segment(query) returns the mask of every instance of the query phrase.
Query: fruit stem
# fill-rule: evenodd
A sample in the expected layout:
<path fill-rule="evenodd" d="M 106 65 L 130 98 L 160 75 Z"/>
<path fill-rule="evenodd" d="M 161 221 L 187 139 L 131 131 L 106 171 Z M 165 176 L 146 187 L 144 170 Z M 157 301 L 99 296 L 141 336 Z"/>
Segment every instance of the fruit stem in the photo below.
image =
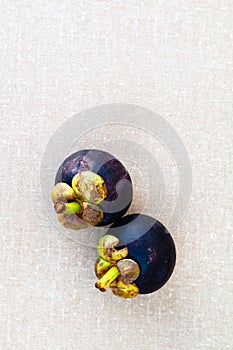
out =
<path fill-rule="evenodd" d="M 95 283 L 95 287 L 99 289 L 101 292 L 105 292 L 110 284 L 120 275 L 120 272 L 116 266 L 113 266 Z"/>
<path fill-rule="evenodd" d="M 56 204 L 55 202 L 54 208 L 57 214 L 63 213 L 64 214 L 70 214 L 81 213 L 82 209 L 79 203 L 77 202 L 57 202 Z"/>

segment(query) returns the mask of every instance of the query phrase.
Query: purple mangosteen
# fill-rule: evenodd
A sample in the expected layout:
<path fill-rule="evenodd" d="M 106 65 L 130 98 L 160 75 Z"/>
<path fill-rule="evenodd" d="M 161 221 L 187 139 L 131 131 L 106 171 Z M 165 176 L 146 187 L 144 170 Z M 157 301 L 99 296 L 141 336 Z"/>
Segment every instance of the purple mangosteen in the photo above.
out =
<path fill-rule="evenodd" d="M 115 295 L 126 298 L 132 298 L 140 294 L 146 294 L 154 292 L 163 286 L 169 279 L 174 269 L 176 258 L 176 252 L 174 242 L 170 234 L 162 223 L 152 217 L 142 214 L 131 214 L 122 218 L 111 226 L 103 237 L 98 242 L 97 249 L 99 256 L 95 264 L 95 270 L 96 276 L 100 279 L 96 282 L 96 286 L 100 291 L 105 291 L 109 285 Z"/>
<path fill-rule="evenodd" d="M 108 225 L 120 219 L 127 211 L 132 201 L 133 192 L 131 179 L 129 174 L 125 167 L 119 160 L 109 153 L 101 150 L 91 149 L 77 151 L 65 159 L 58 169 L 55 180 L 55 185 L 52 190 L 52 198 L 59 221 L 66 227 L 70 229 L 82 229 L 89 225 L 94 226 L 103 226 Z"/>

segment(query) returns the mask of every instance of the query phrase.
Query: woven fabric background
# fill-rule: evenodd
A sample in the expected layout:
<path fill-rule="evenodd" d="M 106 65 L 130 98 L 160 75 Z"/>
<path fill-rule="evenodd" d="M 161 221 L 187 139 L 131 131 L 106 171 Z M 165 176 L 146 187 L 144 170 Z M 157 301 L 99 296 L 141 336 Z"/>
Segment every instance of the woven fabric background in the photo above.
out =
<path fill-rule="evenodd" d="M 0 349 L 61 350 L 110 349 L 185 350 L 221 350 L 233 349 L 233 329 L 232 226 L 232 184 L 233 42 L 233 4 L 231 0 L 172 0 L 138 1 L 72 0 L 68 1 L 48 0 L 0 0 L 0 10 L 1 138 L 1 205 L 0 304 Z M 114 102 L 137 104 L 155 111 L 172 125 L 183 141 L 192 163 L 193 179 L 192 197 L 184 219 L 173 234 L 178 252 L 177 264 L 173 275 L 165 287 L 151 295 L 140 296 L 133 300 L 123 300 L 113 297 L 110 293 L 102 294 L 93 287 L 95 278 L 92 266 L 97 253 L 68 239 L 52 225 L 42 204 L 40 192 L 40 165 L 47 144 L 57 127 L 74 114 L 93 106 Z M 142 132 L 140 140 L 146 145 L 148 141 Z M 104 139 L 105 132 L 100 130 L 98 140 Z M 108 129 L 109 137 L 120 131 Z M 126 137 L 132 138 L 132 132 L 125 130 Z"/>

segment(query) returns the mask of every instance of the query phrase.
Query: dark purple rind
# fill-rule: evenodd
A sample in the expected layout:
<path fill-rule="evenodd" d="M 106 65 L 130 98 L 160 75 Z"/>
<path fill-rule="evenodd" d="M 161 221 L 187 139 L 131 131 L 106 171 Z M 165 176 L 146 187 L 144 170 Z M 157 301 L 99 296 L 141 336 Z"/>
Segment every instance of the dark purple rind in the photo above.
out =
<path fill-rule="evenodd" d="M 138 263 L 140 268 L 140 276 L 134 281 L 139 288 L 139 294 L 146 294 L 151 293 L 161 288 L 169 279 L 174 269 L 176 258 L 176 252 L 174 242 L 171 235 L 163 225 L 158 221 L 150 216 L 139 214 L 133 214 L 124 217 L 110 227 L 106 234 L 110 234 L 116 236 L 119 240 L 119 248 L 128 247 L 128 254 L 127 258 L 132 259 Z"/>
<path fill-rule="evenodd" d="M 132 201 L 133 192 L 131 179 L 129 174 L 121 162 L 109 153 L 101 150 L 82 150 L 73 154 L 66 158 L 59 168 L 55 180 L 55 185 L 59 182 L 65 182 L 71 186 L 73 176 L 79 172 L 88 170 L 97 173 L 104 179 L 108 192 L 107 198 L 99 205 L 104 214 L 104 219 L 98 226 L 104 226 L 112 223 L 121 218 L 127 211 Z"/>

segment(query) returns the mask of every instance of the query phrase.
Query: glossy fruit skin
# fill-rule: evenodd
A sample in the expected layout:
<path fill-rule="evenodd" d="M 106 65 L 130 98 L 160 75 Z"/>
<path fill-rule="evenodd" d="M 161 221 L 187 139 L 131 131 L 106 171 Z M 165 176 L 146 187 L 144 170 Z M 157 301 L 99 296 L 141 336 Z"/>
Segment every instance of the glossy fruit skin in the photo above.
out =
<path fill-rule="evenodd" d="M 107 233 L 116 236 L 119 240 L 118 248 L 128 247 L 128 254 L 127 258 L 132 259 L 137 262 L 140 268 L 140 275 L 134 282 L 139 288 L 139 294 L 146 294 L 151 293 L 162 287 L 169 279 L 174 269 L 176 258 L 176 252 L 173 240 L 170 234 L 164 226 L 158 221 L 150 216 L 139 214 L 133 214 L 124 217 L 110 227 Z"/>
<path fill-rule="evenodd" d="M 101 150 L 91 149 L 86 149 L 74 153 L 64 160 L 64 161 L 60 166 L 57 172 L 55 180 L 55 185 L 59 182 L 64 182 L 71 186 L 73 176 L 79 172 L 88 170 L 96 173 L 104 179 L 108 192 L 107 198 L 99 205 L 104 213 L 104 219 L 98 226 L 104 226 L 112 223 L 120 219 L 127 211 L 132 201 L 133 192 L 131 179 L 129 174 L 125 167 L 119 160 L 109 153 Z"/>

